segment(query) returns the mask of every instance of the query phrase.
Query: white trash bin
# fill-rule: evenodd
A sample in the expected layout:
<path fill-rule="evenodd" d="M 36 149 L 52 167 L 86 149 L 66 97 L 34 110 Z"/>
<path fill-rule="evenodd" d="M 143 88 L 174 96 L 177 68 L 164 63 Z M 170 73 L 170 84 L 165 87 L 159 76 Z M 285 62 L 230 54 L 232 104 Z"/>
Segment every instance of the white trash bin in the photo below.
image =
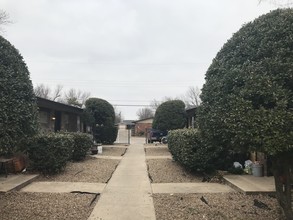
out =
<path fill-rule="evenodd" d="M 263 165 L 261 164 L 252 164 L 252 172 L 253 176 L 260 177 L 264 176 L 263 175 Z"/>
<path fill-rule="evenodd" d="M 98 154 L 102 154 L 102 146 L 98 146 L 97 149 L 98 147 Z"/>

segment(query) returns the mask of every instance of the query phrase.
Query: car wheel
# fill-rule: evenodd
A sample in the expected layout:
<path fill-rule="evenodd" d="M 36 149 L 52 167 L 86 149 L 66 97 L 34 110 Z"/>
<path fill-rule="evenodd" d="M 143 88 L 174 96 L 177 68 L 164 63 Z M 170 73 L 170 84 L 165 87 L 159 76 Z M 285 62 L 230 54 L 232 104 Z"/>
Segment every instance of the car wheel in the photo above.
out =
<path fill-rule="evenodd" d="M 167 144 L 167 138 L 165 137 L 164 136 L 161 140 L 161 141 L 163 144 Z"/>

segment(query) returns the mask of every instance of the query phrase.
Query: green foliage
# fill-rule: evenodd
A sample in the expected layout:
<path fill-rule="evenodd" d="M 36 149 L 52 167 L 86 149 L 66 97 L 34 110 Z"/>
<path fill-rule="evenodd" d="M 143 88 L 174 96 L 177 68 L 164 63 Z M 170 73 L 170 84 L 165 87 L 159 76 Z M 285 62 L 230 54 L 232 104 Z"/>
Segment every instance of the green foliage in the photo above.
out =
<path fill-rule="evenodd" d="M 117 137 L 118 132 L 118 128 L 114 126 L 105 126 L 101 127 L 95 127 L 93 131 L 94 135 L 94 139 L 95 139 L 97 143 L 109 144 L 113 144 L 115 141 Z"/>
<path fill-rule="evenodd" d="M 244 170 L 240 167 L 235 167 L 233 166 L 229 168 L 228 171 L 229 173 L 234 174 L 240 175 L 244 173 Z"/>
<path fill-rule="evenodd" d="M 59 172 L 65 168 L 67 162 L 71 157 L 74 145 L 74 141 L 71 134 L 51 133 L 46 134 L 42 134 L 35 136 L 34 141 L 30 145 L 28 149 L 29 157 L 33 169 L 40 171 L 43 173 L 54 174 Z"/>
<path fill-rule="evenodd" d="M 115 121 L 115 112 L 113 107 L 110 103 L 105 100 L 97 98 L 89 98 L 85 103 L 85 112 L 91 117 L 89 117 L 92 121 L 90 122 L 94 125 L 104 125 L 102 126 L 114 125 Z"/>
<path fill-rule="evenodd" d="M 218 169 L 219 162 L 218 159 L 221 152 L 218 148 L 210 146 L 204 142 L 201 136 L 201 133 L 194 129 L 180 129 L 176 130 L 169 131 L 168 138 L 168 146 L 171 153 L 173 157 L 173 159 L 177 161 L 185 167 L 191 170 L 196 171 L 211 171 L 217 168 Z"/>
<path fill-rule="evenodd" d="M 85 103 L 84 118 L 87 124 L 89 124 L 92 126 L 93 132 L 94 137 L 97 142 L 107 144 L 111 144 L 116 140 L 117 134 L 117 128 L 114 126 L 115 122 L 115 112 L 113 107 L 110 103 L 105 100 L 96 98 L 89 98 Z"/>
<path fill-rule="evenodd" d="M 183 101 L 179 100 L 171 100 L 163 103 L 157 108 L 153 122 L 153 128 L 161 130 L 171 130 L 183 128 L 186 124 L 186 118 L 185 105 Z"/>
<path fill-rule="evenodd" d="M 255 150 L 265 152 L 271 155 L 276 155 L 284 151 L 288 151 L 293 148 L 293 132 L 292 128 L 293 114 L 292 110 L 293 104 L 293 9 L 279 9 L 260 17 L 254 21 L 243 26 L 223 47 L 217 55 L 206 74 L 206 82 L 203 87 L 201 96 L 202 102 L 198 114 L 198 118 L 199 126 L 206 140 L 214 146 L 240 151 Z"/>
<path fill-rule="evenodd" d="M 22 150 L 32 136 L 36 134 L 38 121 L 37 116 L 37 107 L 32 85 L 27 67 L 17 49 L 6 40 L 0 36 L 0 108 L 0 155 L 7 155 L 12 154 L 19 150 Z"/>
<path fill-rule="evenodd" d="M 79 161 L 84 159 L 85 158 L 87 153 L 92 146 L 93 144 L 92 138 L 90 135 L 83 133 L 70 133 L 74 142 L 73 147 L 73 151 L 71 157 L 72 160 L 75 161 Z"/>

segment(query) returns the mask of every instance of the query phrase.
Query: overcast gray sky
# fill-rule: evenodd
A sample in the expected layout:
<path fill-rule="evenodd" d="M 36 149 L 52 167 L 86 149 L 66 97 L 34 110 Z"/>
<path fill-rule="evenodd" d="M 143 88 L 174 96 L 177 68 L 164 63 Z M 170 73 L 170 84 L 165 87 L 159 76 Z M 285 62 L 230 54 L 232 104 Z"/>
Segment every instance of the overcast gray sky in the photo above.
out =
<path fill-rule="evenodd" d="M 152 99 L 159 100 L 166 96 L 175 97 L 184 94 L 190 86 L 202 87 L 206 70 L 224 43 L 244 24 L 278 7 L 268 1 L 259 4 L 259 0 L 112 0 L 0 0 L 0 8 L 8 13 L 13 23 L 4 27 L 5 31 L 2 35 L 11 42 L 22 54 L 29 68 L 34 85 L 42 83 L 46 84 L 53 88 L 58 84 L 64 85 L 64 89 L 74 88 L 90 92 L 92 97 L 102 98 L 113 104 L 149 104 Z M 136 113 L 139 107 L 118 107 L 125 119 L 137 119 Z"/>

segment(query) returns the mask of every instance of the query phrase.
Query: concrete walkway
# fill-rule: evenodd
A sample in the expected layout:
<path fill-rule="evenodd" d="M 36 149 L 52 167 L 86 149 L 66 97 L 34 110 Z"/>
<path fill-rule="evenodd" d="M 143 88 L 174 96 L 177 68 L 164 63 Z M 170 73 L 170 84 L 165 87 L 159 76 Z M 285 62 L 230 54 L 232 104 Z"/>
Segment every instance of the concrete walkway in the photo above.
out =
<path fill-rule="evenodd" d="M 143 219 L 156 220 L 152 196 L 151 186 L 149 181 L 145 159 L 144 147 L 140 139 L 136 143 L 134 138 L 131 145 L 118 166 L 109 182 L 103 192 L 96 206 L 90 216 L 89 220 L 97 219 L 102 220 L 112 220 L 116 219 L 123 220 L 134 220 Z"/>
<path fill-rule="evenodd" d="M 38 177 L 38 175 L 34 175 L 18 174 L 10 174 L 6 177 L 0 177 L 0 192 L 6 192 L 14 190 L 18 190 L 34 181 L 34 179 Z"/>
<path fill-rule="evenodd" d="M 252 175 L 225 175 L 224 178 L 227 184 L 229 185 L 238 191 L 242 192 L 246 194 L 260 194 L 258 193 L 266 194 L 275 193 L 275 187 L 274 178 L 272 177 L 256 177 Z"/>

